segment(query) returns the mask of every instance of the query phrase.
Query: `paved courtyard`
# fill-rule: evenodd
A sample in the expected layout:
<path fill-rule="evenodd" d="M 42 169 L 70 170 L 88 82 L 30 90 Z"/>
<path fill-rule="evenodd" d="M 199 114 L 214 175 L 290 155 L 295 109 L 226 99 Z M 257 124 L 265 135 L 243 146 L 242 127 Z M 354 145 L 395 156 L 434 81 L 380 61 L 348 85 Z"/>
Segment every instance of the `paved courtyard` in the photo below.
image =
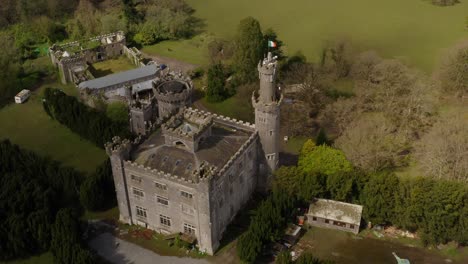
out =
<path fill-rule="evenodd" d="M 118 238 L 109 233 L 103 233 L 91 240 L 89 246 L 95 250 L 102 256 L 109 261 L 115 264 L 152 264 L 156 263 L 179 264 L 209 264 L 209 262 L 205 260 L 164 256 L 159 255 L 151 251 L 131 243 Z"/>

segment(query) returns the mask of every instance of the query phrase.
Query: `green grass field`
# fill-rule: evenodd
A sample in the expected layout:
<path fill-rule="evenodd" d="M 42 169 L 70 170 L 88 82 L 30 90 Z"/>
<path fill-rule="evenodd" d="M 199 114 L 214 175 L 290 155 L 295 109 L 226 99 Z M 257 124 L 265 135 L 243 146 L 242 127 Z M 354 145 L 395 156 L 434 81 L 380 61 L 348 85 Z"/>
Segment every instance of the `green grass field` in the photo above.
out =
<path fill-rule="evenodd" d="M 200 65 L 204 65 L 208 64 L 208 43 L 214 38 L 207 34 L 201 34 L 196 36 L 191 39 L 172 41 L 164 41 L 157 44 L 143 47 L 142 50 L 145 53 L 157 55 L 172 58 L 183 61 L 188 63 Z"/>
<path fill-rule="evenodd" d="M 466 26 L 466 18 L 468 14 L 468 1 L 463 1 L 459 4 L 449 7 L 439 7 L 422 0 L 350 0 L 298 0 L 291 2 L 280 0 L 233 0 L 186 0 L 196 11 L 196 16 L 205 20 L 207 32 L 214 34 L 218 37 L 229 38 L 234 36 L 239 21 L 248 16 L 252 16 L 260 21 L 263 29 L 271 27 L 278 33 L 279 38 L 285 42 L 285 49 L 288 54 L 301 51 L 312 61 L 316 61 L 325 42 L 339 38 L 347 38 L 360 49 L 374 49 L 386 57 L 395 57 L 402 58 L 412 64 L 424 70 L 429 71 L 433 68 L 443 49 L 451 46 L 461 39 L 468 37 L 468 30 Z"/>
<path fill-rule="evenodd" d="M 94 63 L 90 69 L 90 71 L 93 75 L 96 78 L 105 76 L 114 73 L 116 73 L 129 70 L 136 68 L 136 66 L 131 63 L 131 61 L 124 56 L 121 56 L 121 57 L 100 62 Z"/>
<path fill-rule="evenodd" d="M 105 152 L 88 141 L 82 139 L 67 128 L 55 121 L 49 118 L 42 108 L 41 97 L 40 95 L 45 87 L 52 87 L 61 88 L 69 94 L 76 94 L 76 89 L 72 86 L 65 86 L 55 83 L 49 85 L 45 85 L 33 93 L 30 99 L 25 104 L 12 104 L 0 109 L 0 139 L 9 139 L 14 143 L 24 148 L 35 151 L 39 154 L 49 156 L 54 159 L 63 162 L 64 165 L 71 166 L 83 172 L 93 172 L 106 158 Z"/>
<path fill-rule="evenodd" d="M 53 258 L 52 254 L 48 252 L 49 253 L 44 253 L 44 254 L 32 257 L 22 260 L 18 260 L 6 262 L 0 262 L 0 263 L 11 264 L 52 264 L 53 262 Z"/>

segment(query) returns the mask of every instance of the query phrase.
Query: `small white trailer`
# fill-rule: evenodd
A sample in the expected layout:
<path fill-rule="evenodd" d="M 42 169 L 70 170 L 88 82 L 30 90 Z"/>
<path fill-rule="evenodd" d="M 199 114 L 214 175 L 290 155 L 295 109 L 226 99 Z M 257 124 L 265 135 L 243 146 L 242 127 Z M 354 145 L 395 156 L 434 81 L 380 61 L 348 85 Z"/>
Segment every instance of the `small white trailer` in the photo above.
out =
<path fill-rule="evenodd" d="M 27 100 L 30 96 L 31 93 L 30 90 L 24 89 L 18 93 L 15 97 L 15 103 L 20 104 L 21 104 Z"/>

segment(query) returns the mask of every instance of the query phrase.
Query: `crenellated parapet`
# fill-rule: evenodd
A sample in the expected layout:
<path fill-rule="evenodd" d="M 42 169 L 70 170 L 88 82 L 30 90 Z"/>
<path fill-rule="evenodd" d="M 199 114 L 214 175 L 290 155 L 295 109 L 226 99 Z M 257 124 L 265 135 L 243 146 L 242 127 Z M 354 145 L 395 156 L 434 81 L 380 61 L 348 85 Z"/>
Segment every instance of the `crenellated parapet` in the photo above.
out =
<path fill-rule="evenodd" d="M 262 112 L 268 113 L 275 114 L 279 112 L 279 108 L 283 100 L 283 95 L 281 94 L 279 94 L 279 99 L 276 101 L 268 103 L 266 103 L 262 102 L 256 95 L 253 91 L 251 99 L 253 107 L 256 109 L 261 109 Z"/>
<path fill-rule="evenodd" d="M 248 139 L 239 149 L 227 162 L 219 171 L 219 175 L 223 175 L 226 171 L 228 171 L 231 166 L 235 163 L 235 161 L 245 154 L 245 153 L 251 144 L 253 144 L 258 138 L 258 132 L 256 132 L 252 134 Z"/>
<path fill-rule="evenodd" d="M 124 157 L 129 155 L 130 152 L 132 148 L 133 143 L 129 140 L 127 139 L 121 139 L 121 138 L 117 136 L 112 138 L 112 141 L 105 144 L 105 148 L 106 152 L 109 156 L 111 156 L 115 155 Z"/>
<path fill-rule="evenodd" d="M 201 113 L 190 108 L 181 108 L 178 113 L 174 115 L 165 123 L 161 127 L 164 134 L 178 138 L 183 138 L 188 140 L 193 141 L 197 140 L 201 135 L 206 133 L 211 127 L 213 123 L 213 118 L 209 114 L 205 113 Z"/>

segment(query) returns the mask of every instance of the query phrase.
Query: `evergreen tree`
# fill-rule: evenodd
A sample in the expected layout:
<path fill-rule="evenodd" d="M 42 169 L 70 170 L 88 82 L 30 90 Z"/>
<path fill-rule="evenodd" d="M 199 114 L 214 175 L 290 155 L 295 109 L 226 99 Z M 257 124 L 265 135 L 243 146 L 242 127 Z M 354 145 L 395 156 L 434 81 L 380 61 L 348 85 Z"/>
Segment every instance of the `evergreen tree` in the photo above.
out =
<path fill-rule="evenodd" d="M 259 62 L 263 57 L 264 48 L 264 39 L 259 22 L 250 16 L 240 21 L 238 28 L 234 58 L 234 63 L 237 79 L 242 83 L 255 81 L 258 75 L 257 70 L 257 66 Z"/>
<path fill-rule="evenodd" d="M 228 94 L 225 87 L 225 73 L 223 65 L 221 63 L 217 63 L 212 65 L 208 70 L 207 75 L 207 89 L 206 94 L 208 102 L 219 102 L 227 98 Z"/>

